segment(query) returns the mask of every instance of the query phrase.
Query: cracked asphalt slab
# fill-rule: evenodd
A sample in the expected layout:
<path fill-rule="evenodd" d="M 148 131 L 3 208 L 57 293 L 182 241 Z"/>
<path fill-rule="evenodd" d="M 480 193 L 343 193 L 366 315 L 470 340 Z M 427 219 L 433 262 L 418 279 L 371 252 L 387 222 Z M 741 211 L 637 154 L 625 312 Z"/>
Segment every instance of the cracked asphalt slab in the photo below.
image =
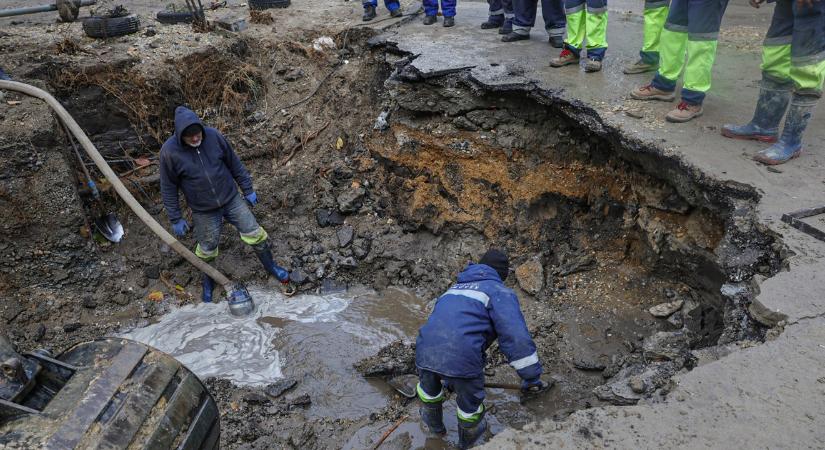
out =
<path fill-rule="evenodd" d="M 455 27 L 425 26 L 417 20 L 374 39 L 415 57 L 409 66 L 423 79 L 463 71 L 473 80 L 490 89 L 522 89 L 577 108 L 563 108 L 596 133 L 616 130 L 625 140 L 639 142 L 691 168 L 697 176 L 751 190 L 758 196 L 758 219 L 779 235 L 795 255 L 789 259 L 790 269 L 768 278 L 757 276 L 759 292 L 750 308 L 756 320 L 785 330 L 762 345 L 739 350 L 674 378 L 676 386 L 664 402 L 626 407 L 601 407 L 576 412 L 564 422 L 544 421 L 530 425 L 523 431 L 508 430 L 495 437 L 485 448 L 605 447 L 638 448 L 682 447 L 687 448 L 765 447 L 770 448 L 822 448 L 825 444 L 823 405 L 825 401 L 825 348 L 823 278 L 825 244 L 781 222 L 782 214 L 822 205 L 825 194 L 825 113 L 816 113 L 806 133 L 804 157 L 770 170 L 751 159 L 765 144 L 726 139 L 719 134 L 724 123 L 744 123 L 751 118 L 758 92 L 761 43 L 773 9 L 730 4 L 723 23 L 712 88 L 706 99 L 704 116 L 684 125 L 664 122 L 664 116 L 676 102 L 640 102 L 629 99 L 630 89 L 650 81 L 652 74 L 624 75 L 621 67 L 635 59 L 642 40 L 641 3 L 624 0 L 611 2 L 608 35 L 609 46 L 603 72 L 587 75 L 581 67 L 549 68 L 548 61 L 559 52 L 548 45 L 540 17 L 529 41 L 503 44 L 495 30 L 481 30 L 478 25 L 488 16 L 486 2 L 461 2 Z M 815 219 L 808 222 L 821 228 L 825 222 Z"/>

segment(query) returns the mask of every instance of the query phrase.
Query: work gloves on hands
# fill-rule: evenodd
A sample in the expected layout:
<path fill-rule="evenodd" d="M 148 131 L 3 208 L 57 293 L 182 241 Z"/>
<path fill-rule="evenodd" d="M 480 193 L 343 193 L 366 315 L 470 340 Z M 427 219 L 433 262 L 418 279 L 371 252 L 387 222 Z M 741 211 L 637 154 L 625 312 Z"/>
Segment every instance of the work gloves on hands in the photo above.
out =
<path fill-rule="evenodd" d="M 183 219 L 180 219 L 172 224 L 172 229 L 175 235 L 179 237 L 184 236 L 188 231 L 190 227 L 187 221 Z"/>
<path fill-rule="evenodd" d="M 257 203 L 258 202 L 256 192 L 254 192 L 254 191 L 250 193 L 244 196 L 244 197 L 249 204 L 249 205 L 254 207 Z"/>
<path fill-rule="evenodd" d="M 521 390 L 522 394 L 536 394 L 544 391 L 550 388 L 552 386 L 537 378 L 535 379 L 522 381 Z"/>

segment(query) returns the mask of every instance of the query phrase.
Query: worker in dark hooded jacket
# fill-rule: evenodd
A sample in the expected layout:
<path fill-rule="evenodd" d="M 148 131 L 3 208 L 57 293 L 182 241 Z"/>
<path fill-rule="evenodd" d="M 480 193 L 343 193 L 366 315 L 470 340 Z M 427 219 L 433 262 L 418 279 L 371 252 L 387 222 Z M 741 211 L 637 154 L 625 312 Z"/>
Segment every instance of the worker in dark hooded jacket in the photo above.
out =
<path fill-rule="evenodd" d="M 223 135 L 214 128 L 204 126 L 194 112 L 180 105 L 175 111 L 175 133 L 163 144 L 160 154 L 161 193 L 164 205 L 174 233 L 178 236 L 184 236 L 189 229 L 189 224 L 183 216 L 180 206 L 178 192 L 182 191 L 191 210 L 196 241 L 195 254 L 204 261 L 211 262 L 218 256 L 218 247 L 224 218 L 239 231 L 241 240 L 252 247 L 268 273 L 274 275 L 281 283 L 288 284 L 289 273 L 273 261 L 267 232 L 259 225 L 249 207 L 257 204 L 257 196 L 249 173 Z M 202 277 L 203 292 L 202 296 L 203 302 L 211 302 L 215 282 L 205 272 Z"/>
<path fill-rule="evenodd" d="M 459 426 L 459 447 L 468 448 L 483 434 L 487 426 L 484 416 L 484 381 L 485 351 L 497 338 L 501 350 L 523 381 L 522 390 L 526 392 L 544 390 L 548 387 L 540 378 L 542 367 L 521 311 L 518 299 L 514 292 L 503 284 L 509 272 L 509 260 L 501 251 L 490 249 L 477 264 L 469 264 L 458 276 L 457 283 L 437 299 L 434 309 L 427 322 L 419 331 L 416 343 L 416 365 L 419 372 L 418 397 L 423 403 L 420 413 L 423 421 L 434 434 L 446 433 L 443 421 L 442 404 L 445 399 L 443 384 L 456 392 L 457 413 Z"/>

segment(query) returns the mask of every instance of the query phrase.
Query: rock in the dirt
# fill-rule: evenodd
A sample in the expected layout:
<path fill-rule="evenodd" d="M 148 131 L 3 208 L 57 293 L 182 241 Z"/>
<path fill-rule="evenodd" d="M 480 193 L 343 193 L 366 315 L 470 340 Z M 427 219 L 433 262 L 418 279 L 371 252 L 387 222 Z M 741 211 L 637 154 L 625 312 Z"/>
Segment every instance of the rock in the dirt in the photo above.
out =
<path fill-rule="evenodd" d="M 284 378 L 286 379 L 279 380 L 267 386 L 265 389 L 266 394 L 272 398 L 276 398 L 280 396 L 288 390 L 293 388 L 297 384 L 297 380 L 290 378 Z"/>
<path fill-rule="evenodd" d="M 690 339 L 688 333 L 682 330 L 669 332 L 665 331 L 660 331 L 645 339 L 643 346 L 643 350 L 645 357 L 652 359 L 664 359 L 671 360 L 675 359 L 689 350 Z"/>
<path fill-rule="evenodd" d="M 86 295 L 83 299 L 81 303 L 83 307 L 90 309 L 93 309 L 97 307 L 97 303 L 91 295 Z"/>
<path fill-rule="evenodd" d="M 154 266 L 149 266 L 144 269 L 144 274 L 147 278 L 152 279 L 159 279 L 160 275 L 160 267 L 156 265 L 152 265 Z"/>
<path fill-rule="evenodd" d="M 684 301 L 680 299 L 672 302 L 663 303 L 656 305 L 652 307 L 648 310 L 650 314 L 656 317 L 663 318 L 668 317 L 674 313 L 678 310 L 684 305 Z"/>
<path fill-rule="evenodd" d="M 584 255 L 573 256 L 559 266 L 554 272 L 559 276 L 565 276 L 570 274 L 592 270 L 596 268 L 597 262 L 591 255 L 584 254 Z"/>
<path fill-rule="evenodd" d="M 374 356 L 363 359 L 354 365 L 355 369 L 365 377 L 388 376 L 411 374 L 416 372 L 415 363 L 415 343 L 408 343 L 398 340 L 384 347 Z"/>
<path fill-rule="evenodd" d="M 304 393 L 300 395 L 293 397 L 287 400 L 287 402 L 291 407 L 300 406 L 306 406 L 312 404 L 311 398 L 309 394 Z"/>
<path fill-rule="evenodd" d="M 522 289 L 530 294 L 535 295 L 539 293 L 543 287 L 544 283 L 544 272 L 542 264 L 538 258 L 534 258 L 522 264 L 516 268 L 515 273 L 518 282 Z"/>
<path fill-rule="evenodd" d="M 349 256 L 351 257 L 345 257 L 338 261 L 338 265 L 343 268 L 348 269 L 356 269 L 358 266 L 358 262 L 354 259 L 356 258 Z"/>
<path fill-rule="evenodd" d="M 41 323 L 39 325 L 38 323 L 36 330 L 34 331 L 33 340 L 35 341 L 39 341 L 45 337 L 46 329 L 45 325 Z"/>
<path fill-rule="evenodd" d="M 73 323 L 68 323 L 63 326 L 64 331 L 68 333 L 73 332 L 77 330 L 82 327 L 82 324 L 78 322 L 71 322 Z"/>
<path fill-rule="evenodd" d="M 354 234 L 354 230 L 352 226 L 345 225 L 336 232 L 340 248 L 341 247 L 346 247 L 352 242 Z"/>
<path fill-rule="evenodd" d="M 308 281 L 308 276 L 301 268 L 295 268 L 290 273 L 289 278 L 291 282 L 297 285 L 302 285 Z"/>
<path fill-rule="evenodd" d="M 316 221 L 320 227 L 327 227 L 333 225 L 340 225 L 344 223 L 344 219 L 337 211 L 325 209 L 317 209 L 316 212 Z"/>
<path fill-rule="evenodd" d="M 573 366 L 578 369 L 588 371 L 605 371 L 606 365 L 595 360 L 584 358 L 577 358 L 572 361 Z"/>
<path fill-rule="evenodd" d="M 363 187 L 349 188 L 337 197 L 338 208 L 343 213 L 353 213 L 358 211 L 362 204 L 362 200 L 367 191 Z"/>
<path fill-rule="evenodd" d="M 677 312 L 671 315 L 667 320 L 667 322 L 677 329 L 681 329 L 684 325 L 684 320 L 681 311 L 677 311 Z"/>
<path fill-rule="evenodd" d="M 641 394 L 645 392 L 646 386 L 645 381 L 641 377 L 637 376 L 632 376 L 628 381 L 628 385 L 634 393 Z"/>
<path fill-rule="evenodd" d="M 258 392 L 248 392 L 243 395 L 243 399 L 246 403 L 256 405 L 264 404 L 270 402 L 270 400 L 267 396 L 262 394 Z"/>

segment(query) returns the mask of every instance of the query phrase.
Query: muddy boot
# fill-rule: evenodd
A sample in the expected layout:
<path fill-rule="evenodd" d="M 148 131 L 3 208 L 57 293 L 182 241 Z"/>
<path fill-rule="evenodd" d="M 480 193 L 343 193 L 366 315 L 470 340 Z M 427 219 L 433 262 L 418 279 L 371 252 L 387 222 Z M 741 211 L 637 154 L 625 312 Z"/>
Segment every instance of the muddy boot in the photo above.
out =
<path fill-rule="evenodd" d="M 481 24 L 481 29 L 494 29 L 499 28 L 505 23 L 505 18 L 503 14 L 499 14 L 495 15 L 488 16 L 488 20 Z"/>
<path fill-rule="evenodd" d="M 503 24 L 499 30 L 498 33 L 502 35 L 507 35 L 513 32 L 513 19 L 511 18 L 506 18 Z"/>
<path fill-rule="evenodd" d="M 524 40 L 529 40 L 531 35 L 512 31 L 501 38 L 501 42 L 512 42 Z"/>
<path fill-rule="evenodd" d="M 561 35 L 550 35 L 549 38 L 549 43 L 552 47 L 557 48 L 562 48 L 564 44 L 564 37 Z"/>
<path fill-rule="evenodd" d="M 394 10 L 390 12 L 390 16 L 394 18 L 399 18 L 403 16 L 403 13 L 400 8 Z"/>
<path fill-rule="evenodd" d="M 790 104 L 784 126 L 783 132 L 777 143 L 766 149 L 754 156 L 754 160 L 767 165 L 775 165 L 782 164 L 801 155 L 802 151 L 802 136 L 807 126 L 812 114 L 812 110 L 819 98 L 816 97 L 794 94 Z"/>
<path fill-rule="evenodd" d="M 438 402 L 436 403 L 423 403 L 419 410 L 422 420 L 428 428 L 430 433 L 437 435 L 442 435 L 446 434 L 446 429 L 443 422 L 443 413 L 442 402 Z"/>
<path fill-rule="evenodd" d="M 443 27 L 453 27 L 455 24 L 455 18 L 451 16 L 452 17 L 444 17 L 443 23 Z"/>
<path fill-rule="evenodd" d="M 426 15 L 423 20 L 423 24 L 426 25 L 431 25 L 437 22 L 437 18 L 435 15 L 429 16 L 431 15 Z"/>
<path fill-rule="evenodd" d="M 373 20 L 376 16 L 376 9 L 374 6 L 368 5 L 364 7 L 364 13 L 362 19 L 364 22 Z"/>
<path fill-rule="evenodd" d="M 563 49 L 558 58 L 553 58 L 550 62 L 550 66 L 557 68 L 579 63 L 580 58 L 568 49 Z"/>
<path fill-rule="evenodd" d="M 623 74 L 637 74 L 649 72 L 654 71 L 658 69 L 658 64 L 648 63 L 644 62 L 641 58 L 639 60 L 632 64 L 627 65 L 623 70 Z"/>
<path fill-rule="evenodd" d="M 590 58 L 589 57 L 584 66 L 585 72 L 589 73 L 598 72 L 602 70 L 602 61 Z"/>
<path fill-rule="evenodd" d="M 670 92 L 657 89 L 651 84 L 649 84 L 635 89 L 630 93 L 631 98 L 638 100 L 650 100 L 669 101 L 673 101 L 675 97 L 674 92 Z"/>
<path fill-rule="evenodd" d="M 747 140 L 755 140 L 768 143 L 773 143 L 777 141 L 779 124 L 788 106 L 791 96 L 790 86 L 786 89 L 782 89 L 780 85 L 772 82 L 763 80 L 756 108 L 752 120 L 744 125 L 727 124 L 722 127 L 721 134 L 726 137 Z"/>
<path fill-rule="evenodd" d="M 202 301 L 205 303 L 211 303 L 213 298 L 213 292 L 215 285 L 214 280 L 206 274 L 204 272 L 202 275 Z"/>
<path fill-rule="evenodd" d="M 682 100 L 673 111 L 672 109 L 666 116 L 666 121 L 674 123 L 684 123 L 700 116 L 703 114 L 703 109 L 701 104 L 690 104 Z"/>
<path fill-rule="evenodd" d="M 253 247 L 259 259 L 267 272 L 276 277 L 282 284 L 282 290 L 285 295 L 290 296 L 294 294 L 296 290 L 295 286 L 289 281 L 289 272 L 285 269 L 277 265 L 272 258 L 271 247 L 268 241 L 266 241 L 262 244 L 260 244 Z"/>
<path fill-rule="evenodd" d="M 459 441 L 458 445 L 460 449 L 466 449 L 471 448 L 482 435 L 483 435 L 487 428 L 487 423 L 486 419 L 483 415 L 477 422 L 466 422 L 462 420 L 458 420 L 458 427 Z"/>

